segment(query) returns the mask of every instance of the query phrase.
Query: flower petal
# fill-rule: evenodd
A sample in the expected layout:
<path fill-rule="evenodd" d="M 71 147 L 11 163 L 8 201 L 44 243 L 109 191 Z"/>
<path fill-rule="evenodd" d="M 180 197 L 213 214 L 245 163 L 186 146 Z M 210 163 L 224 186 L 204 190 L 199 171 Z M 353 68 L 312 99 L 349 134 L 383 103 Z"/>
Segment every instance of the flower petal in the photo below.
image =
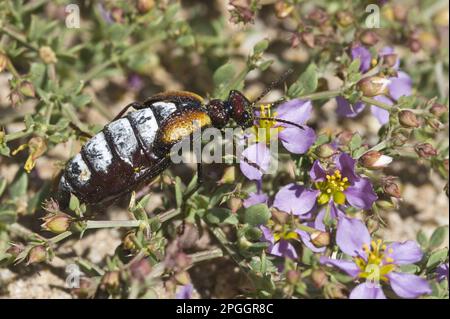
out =
<path fill-rule="evenodd" d="M 347 117 L 351 118 L 355 117 L 360 113 L 362 112 L 365 106 L 365 104 L 361 102 L 357 102 L 352 106 L 344 97 L 340 96 L 338 96 L 337 98 L 336 96 L 337 108 L 337 114 L 343 117 Z"/>
<path fill-rule="evenodd" d="M 400 97 L 405 96 L 410 96 L 412 93 L 412 80 L 408 74 L 402 71 L 399 71 L 397 77 L 393 77 L 389 78 L 390 82 L 388 86 L 390 95 L 393 99 L 398 100 Z"/>
<path fill-rule="evenodd" d="M 355 170 L 355 166 L 356 160 L 353 159 L 349 154 L 345 153 L 340 154 L 334 158 L 335 165 L 338 170 L 340 170 L 341 174 L 343 177 L 347 177 L 350 183 L 353 184 L 358 180 L 360 179 L 358 175 L 356 175 Z"/>
<path fill-rule="evenodd" d="M 389 257 L 393 258 L 395 264 L 399 265 L 410 264 L 418 262 L 422 260 L 423 254 L 422 250 L 419 246 L 415 241 L 410 240 L 402 243 L 398 242 L 393 243 L 388 246 L 386 251 L 390 251 L 392 248 L 392 253 L 389 253 Z"/>
<path fill-rule="evenodd" d="M 303 126 L 303 130 L 297 127 L 293 127 L 285 128 L 279 133 L 279 137 L 281 140 L 284 147 L 290 152 L 296 154 L 305 154 L 314 143 L 316 139 L 316 135 L 314 130 L 307 126 Z"/>
<path fill-rule="evenodd" d="M 176 299 L 191 299 L 193 290 L 193 286 L 192 284 L 188 284 L 183 286 L 179 289 L 179 290 L 176 295 Z"/>
<path fill-rule="evenodd" d="M 325 256 L 321 256 L 320 259 L 320 263 L 324 265 L 327 265 L 334 266 L 340 269 L 345 272 L 349 275 L 353 277 L 357 277 L 360 272 L 360 268 L 352 261 L 344 260 L 333 259 Z"/>
<path fill-rule="evenodd" d="M 240 168 L 242 172 L 248 179 L 253 180 L 260 180 L 263 174 L 268 170 L 270 162 L 270 151 L 264 143 L 257 143 L 250 146 L 242 152 L 242 155 L 240 161 Z"/>
<path fill-rule="evenodd" d="M 320 161 L 316 160 L 313 164 L 313 165 L 310 171 L 310 176 L 311 178 L 314 182 L 323 181 L 325 180 L 327 173 L 322 167 L 320 163 Z"/>
<path fill-rule="evenodd" d="M 349 299 L 386 299 L 386 297 L 383 292 L 383 291 L 379 285 L 375 285 L 372 283 L 368 282 L 364 282 L 355 287 L 352 291 L 349 297 Z"/>
<path fill-rule="evenodd" d="M 345 216 L 341 216 L 338 221 L 336 236 L 336 242 L 340 249 L 345 253 L 351 256 L 364 256 L 365 254 L 363 250 L 363 245 L 370 245 L 371 237 L 367 228 L 361 220 L 353 218 L 349 218 Z"/>
<path fill-rule="evenodd" d="M 373 203 L 377 200 L 377 196 L 374 191 L 370 180 L 365 178 L 361 178 L 360 180 L 355 182 L 353 186 L 348 187 L 344 192 L 347 200 L 350 205 L 357 208 L 366 210 L 371 208 Z"/>
<path fill-rule="evenodd" d="M 360 70 L 361 72 L 365 72 L 369 70 L 370 68 L 371 61 L 372 57 L 370 51 L 366 48 L 363 46 L 359 45 L 352 48 L 351 53 L 353 61 L 354 60 L 359 59 L 360 61 Z"/>
<path fill-rule="evenodd" d="M 449 263 L 445 263 L 438 266 L 436 270 L 436 277 L 439 282 L 440 282 L 446 279 L 448 282 L 449 280 Z"/>
<path fill-rule="evenodd" d="M 267 204 L 269 198 L 267 194 L 263 193 L 250 193 L 248 197 L 243 201 L 243 206 L 246 208 L 258 204 L 265 203 Z"/>
<path fill-rule="evenodd" d="M 260 240 L 271 243 L 272 245 L 274 242 L 274 237 L 270 229 L 267 227 L 261 225 L 260 228 L 262 232 L 262 238 L 261 236 Z"/>
<path fill-rule="evenodd" d="M 416 298 L 422 295 L 432 293 L 431 288 L 428 282 L 424 279 L 416 275 L 404 273 L 393 272 L 386 275 L 389 278 L 391 286 L 394 292 L 399 296 L 403 298 Z"/>
<path fill-rule="evenodd" d="M 269 249 L 269 253 L 276 256 L 283 257 L 287 257 L 293 259 L 298 259 L 298 256 L 294 246 L 287 241 L 285 240 L 281 240 L 275 244 L 270 248 Z"/>
<path fill-rule="evenodd" d="M 312 106 L 311 101 L 307 100 L 293 99 L 282 104 L 277 107 L 277 113 L 276 118 L 277 118 L 289 121 L 299 125 L 305 124 L 311 116 L 312 110 Z M 290 126 L 284 123 L 281 123 L 280 126 L 286 127 Z"/>
<path fill-rule="evenodd" d="M 311 211 L 314 207 L 316 203 L 316 199 L 319 191 L 315 190 L 310 190 L 306 189 L 302 186 L 298 185 L 294 183 L 291 183 L 281 188 L 275 196 L 273 206 L 282 211 L 296 215 L 303 215 Z"/>

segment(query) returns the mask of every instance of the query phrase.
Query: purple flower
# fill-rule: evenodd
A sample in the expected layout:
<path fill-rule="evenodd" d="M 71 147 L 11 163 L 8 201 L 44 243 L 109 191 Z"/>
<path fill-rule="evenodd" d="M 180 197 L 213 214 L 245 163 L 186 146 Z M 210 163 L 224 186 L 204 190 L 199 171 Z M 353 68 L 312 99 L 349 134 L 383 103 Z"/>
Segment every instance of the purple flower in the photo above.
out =
<path fill-rule="evenodd" d="M 315 192 L 318 205 L 330 204 L 333 208 L 334 204 L 343 205 L 347 204 L 360 209 L 370 209 L 373 203 L 377 200 L 377 196 L 369 179 L 357 175 L 355 171 L 355 160 L 345 153 L 342 153 L 334 157 L 334 168 L 324 169 L 321 165 L 319 161 L 315 161 L 310 172 L 310 176 L 315 186 L 316 190 Z"/>
<path fill-rule="evenodd" d="M 391 105 L 401 97 L 404 96 L 408 96 L 412 94 L 412 81 L 409 75 L 402 71 L 398 70 L 400 62 L 398 57 L 392 68 L 398 71 L 397 76 L 388 78 L 389 83 L 388 85 L 389 97 L 382 95 L 375 96 L 374 99 L 385 104 Z M 362 102 L 357 102 L 352 106 L 344 97 L 340 96 L 336 98 L 337 106 L 337 113 L 341 116 L 350 118 L 355 117 L 364 110 L 366 105 Z M 359 46 L 352 49 L 352 58 L 355 59 L 359 58 L 361 62 L 360 71 L 365 72 L 370 68 L 371 60 L 372 59 L 369 51 L 364 46 Z M 372 113 L 382 125 L 388 123 L 389 119 L 389 112 L 386 110 L 371 104 L 370 108 Z M 379 56 L 383 57 L 394 54 L 394 50 L 388 46 L 379 51 Z"/>
<path fill-rule="evenodd" d="M 193 285 L 191 284 L 186 284 L 180 288 L 176 295 L 176 299 L 191 299 L 192 297 L 193 289 Z"/>
<path fill-rule="evenodd" d="M 268 252 L 269 254 L 280 257 L 285 257 L 290 258 L 296 260 L 298 256 L 294 246 L 290 242 L 290 240 L 298 240 L 299 236 L 297 232 L 291 231 L 276 232 L 272 233 L 268 227 L 264 226 L 260 226 L 262 233 L 262 240 L 269 243 Z"/>
<path fill-rule="evenodd" d="M 446 279 L 448 282 L 449 278 L 449 263 L 444 263 L 446 264 L 442 264 L 436 268 L 436 277 L 439 282 L 440 282 Z"/>
<path fill-rule="evenodd" d="M 353 60 L 359 59 L 360 61 L 360 71 L 364 73 L 368 71 L 370 68 L 372 60 L 372 57 L 370 51 L 365 47 L 361 45 L 358 45 L 351 49 L 351 55 Z"/>
<path fill-rule="evenodd" d="M 332 259 L 328 257 L 322 256 L 320 260 L 322 264 L 334 266 L 342 270 L 352 277 L 360 282 L 352 291 L 349 297 L 352 299 L 386 299 L 380 283 L 388 284 L 397 295 L 403 298 L 416 298 L 422 295 L 431 293 L 431 288 L 426 280 L 416 275 L 399 272 L 398 266 L 419 262 L 423 258 L 423 253 L 415 241 L 397 242 L 386 245 L 380 240 L 372 240 L 368 230 L 362 221 L 344 216 L 339 216 L 336 238 L 336 242 L 342 252 L 352 257 L 351 260 Z"/>
<path fill-rule="evenodd" d="M 262 118 L 273 118 L 273 120 L 261 119 L 257 121 L 258 123 L 253 127 L 251 136 L 256 142 L 243 151 L 240 161 L 240 167 L 243 174 L 250 180 L 260 180 L 262 176 L 269 169 L 270 161 L 270 151 L 266 144 L 271 142 L 272 138 L 278 138 L 286 149 L 290 152 L 296 154 L 305 154 L 315 141 L 316 137 L 314 130 L 305 125 L 311 115 L 312 109 L 312 105 L 310 101 L 295 99 L 280 105 L 275 113 L 271 114 L 270 108 L 262 106 L 259 115 Z M 277 119 L 292 122 L 298 126 L 277 121 Z"/>

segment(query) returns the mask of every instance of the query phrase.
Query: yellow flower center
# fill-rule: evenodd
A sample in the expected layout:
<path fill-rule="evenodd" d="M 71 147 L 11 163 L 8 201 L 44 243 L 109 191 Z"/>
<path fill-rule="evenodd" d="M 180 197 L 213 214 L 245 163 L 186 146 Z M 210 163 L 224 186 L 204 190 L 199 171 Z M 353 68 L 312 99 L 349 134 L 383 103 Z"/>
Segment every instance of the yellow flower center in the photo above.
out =
<path fill-rule="evenodd" d="M 380 240 L 375 241 L 371 241 L 370 247 L 366 244 L 362 247 L 367 256 L 366 260 L 361 257 L 354 257 L 354 261 L 361 271 L 359 277 L 375 282 L 383 281 L 388 282 L 387 274 L 394 270 L 395 266 L 394 261 L 389 255 L 393 253 L 392 248 L 388 249 L 384 243 Z"/>
<path fill-rule="evenodd" d="M 315 185 L 318 190 L 320 190 L 320 194 L 317 200 L 320 205 L 327 204 L 332 198 L 335 203 L 343 205 L 346 198 L 344 192 L 350 185 L 347 177 L 342 177 L 340 170 L 335 170 L 334 175 L 326 175 L 326 181 L 316 182 Z"/>
<path fill-rule="evenodd" d="M 277 123 L 275 119 L 277 115 L 276 111 L 272 113 L 270 104 L 264 104 L 260 106 L 260 113 L 259 117 L 264 118 L 271 118 L 269 119 L 259 119 L 257 125 L 252 126 L 252 131 L 254 134 L 256 142 L 262 142 L 269 143 L 272 138 L 276 138 L 278 134 L 284 127 L 274 127 Z"/>
<path fill-rule="evenodd" d="M 299 236 L 296 232 L 290 231 L 284 231 L 280 232 L 274 232 L 273 234 L 275 242 L 277 242 L 282 239 L 285 240 L 298 239 L 298 235 Z"/>

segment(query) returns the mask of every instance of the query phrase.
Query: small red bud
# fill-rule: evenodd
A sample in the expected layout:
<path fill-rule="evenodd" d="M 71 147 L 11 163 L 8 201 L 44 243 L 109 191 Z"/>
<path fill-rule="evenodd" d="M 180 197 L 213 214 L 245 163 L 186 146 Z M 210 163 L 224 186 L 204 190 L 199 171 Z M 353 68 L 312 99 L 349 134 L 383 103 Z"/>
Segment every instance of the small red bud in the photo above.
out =
<path fill-rule="evenodd" d="M 385 78 L 378 76 L 372 76 L 370 77 L 366 77 L 359 81 L 357 85 L 358 89 L 362 92 L 364 96 L 368 97 L 372 97 L 383 94 L 386 94 L 388 89 L 389 80 Z"/>
<path fill-rule="evenodd" d="M 429 158 L 433 157 L 437 155 L 437 151 L 431 144 L 427 143 L 420 143 L 422 144 L 418 144 L 415 146 L 415 150 L 418 155 L 423 158 Z"/>
<path fill-rule="evenodd" d="M 421 123 L 420 122 L 416 115 L 411 111 L 409 110 L 403 110 L 398 113 L 398 118 L 400 123 L 403 127 L 410 128 L 415 128 L 419 127 Z"/>
<path fill-rule="evenodd" d="M 319 231 L 317 231 L 311 234 L 311 241 L 314 245 L 315 246 L 319 248 L 327 246 L 330 244 L 330 234 L 327 232 Z"/>
<path fill-rule="evenodd" d="M 47 252 L 45 247 L 41 245 L 39 245 L 32 248 L 31 248 L 28 254 L 27 265 L 39 263 L 46 261 L 47 257 Z"/>
<path fill-rule="evenodd" d="M 319 289 L 323 287 L 328 283 L 328 279 L 327 275 L 324 271 L 320 269 L 317 269 L 312 272 L 311 277 L 312 281 L 313 281 L 315 286 Z"/>

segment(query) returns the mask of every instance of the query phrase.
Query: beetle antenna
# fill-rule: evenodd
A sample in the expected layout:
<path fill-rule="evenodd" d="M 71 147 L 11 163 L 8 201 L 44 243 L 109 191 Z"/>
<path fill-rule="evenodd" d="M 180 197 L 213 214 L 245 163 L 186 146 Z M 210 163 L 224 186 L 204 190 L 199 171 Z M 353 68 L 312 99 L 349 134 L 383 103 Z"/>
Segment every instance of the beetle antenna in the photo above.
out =
<path fill-rule="evenodd" d="M 290 121 L 273 117 L 255 117 L 256 120 L 265 120 L 274 121 L 287 124 L 292 125 L 300 129 L 304 130 L 304 127 L 296 123 L 294 123 Z"/>
<path fill-rule="evenodd" d="M 268 87 L 266 87 L 264 91 L 252 102 L 252 105 L 255 105 L 257 103 L 265 96 L 275 87 L 282 82 L 286 80 L 289 75 L 293 72 L 293 69 L 289 69 L 283 73 L 278 79 L 270 83 Z"/>

